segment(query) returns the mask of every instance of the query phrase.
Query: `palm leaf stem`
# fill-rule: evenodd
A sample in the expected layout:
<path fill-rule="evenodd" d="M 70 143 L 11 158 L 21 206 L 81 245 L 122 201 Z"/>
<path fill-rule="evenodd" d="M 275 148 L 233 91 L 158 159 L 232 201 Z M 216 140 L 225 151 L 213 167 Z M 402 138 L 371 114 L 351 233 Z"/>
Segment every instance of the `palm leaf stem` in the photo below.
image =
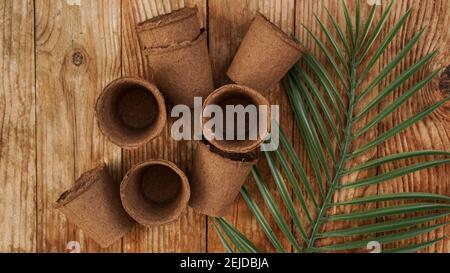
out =
<path fill-rule="evenodd" d="M 310 253 L 313 252 L 315 243 L 319 236 L 322 220 L 325 216 L 328 210 L 330 204 L 337 188 L 338 188 L 340 181 L 346 170 L 346 165 L 348 158 L 348 154 L 352 139 L 352 134 L 351 130 L 353 126 L 353 118 L 348 118 L 344 137 L 344 141 L 341 159 L 336 170 L 336 173 L 333 179 L 329 190 L 324 200 L 323 204 L 318 213 L 318 215 L 312 229 L 311 235 L 307 243 L 306 249 L 306 253 Z M 350 100 L 347 116 L 352 117 L 355 111 L 356 89 L 357 80 L 356 79 L 356 68 L 353 64 L 354 56 L 352 57 L 351 74 L 350 81 L 351 86 L 349 94 Z"/>

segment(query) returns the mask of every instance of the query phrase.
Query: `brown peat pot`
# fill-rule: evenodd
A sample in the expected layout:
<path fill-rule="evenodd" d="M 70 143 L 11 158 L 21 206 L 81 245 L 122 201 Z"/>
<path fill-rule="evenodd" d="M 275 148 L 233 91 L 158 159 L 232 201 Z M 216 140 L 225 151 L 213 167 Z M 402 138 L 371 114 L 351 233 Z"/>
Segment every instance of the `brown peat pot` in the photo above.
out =
<path fill-rule="evenodd" d="M 206 33 L 203 31 L 199 36 L 192 40 L 188 40 L 180 43 L 174 43 L 168 46 L 145 49 L 144 53 L 150 66 L 150 70 L 154 72 L 154 79 L 156 83 L 160 88 L 165 97 L 171 105 L 186 105 L 193 109 L 194 105 L 194 97 L 207 97 L 214 89 L 211 63 L 208 51 Z"/>
<path fill-rule="evenodd" d="M 119 186 L 113 179 L 108 172 L 106 165 L 102 165 L 82 175 L 76 182 L 74 186 L 71 190 L 64 192 L 54 206 L 57 209 L 65 215 L 69 221 L 81 228 L 85 233 L 89 237 L 95 241 L 102 247 L 108 247 L 116 241 L 123 237 L 126 233 L 130 231 L 135 223 L 127 214 L 121 204 L 119 190 Z"/>
<path fill-rule="evenodd" d="M 257 91 L 245 86 L 232 84 L 223 86 L 212 93 L 205 101 L 203 107 L 203 115 L 202 120 L 203 128 L 203 132 L 208 141 L 214 146 L 220 150 L 229 153 L 248 153 L 253 151 L 260 146 L 269 134 L 270 130 L 270 124 L 271 114 L 268 100 Z M 234 129 L 225 118 L 231 113 L 227 113 L 227 106 L 232 106 L 237 107 L 242 106 L 246 108 L 249 106 L 255 106 L 257 110 L 256 122 L 251 121 L 247 113 L 244 118 L 240 118 L 235 113 L 234 118 Z M 211 105 L 221 107 L 223 114 L 223 131 L 217 130 L 217 127 L 208 129 L 205 126 L 211 119 L 206 112 L 206 108 Z M 239 140 L 237 128 L 240 121 L 245 121 L 245 135 L 244 140 Z M 233 134 L 233 140 L 226 140 L 227 132 Z M 258 110 L 264 106 L 266 110 L 264 113 Z M 256 139 L 251 136 L 256 134 Z"/>
<path fill-rule="evenodd" d="M 258 160 L 258 152 L 246 154 L 228 154 L 221 151 L 206 143 L 200 142 L 197 147 L 194 162 L 191 180 L 191 188 L 192 192 L 190 205 L 196 212 L 214 217 L 223 217 L 235 201 L 242 187 L 251 173 L 253 166 L 257 164 Z"/>
<path fill-rule="evenodd" d="M 176 43 L 180 43 L 184 41 L 189 41 L 193 40 L 200 35 L 201 26 L 198 16 L 198 7 L 191 8 L 187 7 L 172 12 L 168 14 L 161 15 L 139 23 L 137 27 L 137 31 L 140 44 L 142 50 L 145 50 L 149 48 L 162 47 Z"/>
<path fill-rule="evenodd" d="M 255 18 L 242 42 L 238 51 L 227 73 L 230 79 L 236 83 L 248 86 L 264 93 L 278 83 L 299 60 L 303 53 L 302 47 L 295 41 L 267 19 L 264 15 L 258 13 Z"/>
<path fill-rule="evenodd" d="M 135 148 L 145 144 L 160 135 L 166 124 L 166 110 L 165 101 L 162 95 L 154 84 L 138 78 L 121 78 L 114 81 L 108 85 L 98 99 L 96 107 L 96 115 L 101 132 L 111 141 L 117 145 L 124 148 Z"/>
<path fill-rule="evenodd" d="M 177 220 L 186 209 L 190 198 L 190 188 L 188 179 L 184 173 L 174 163 L 163 160 L 153 160 L 138 165 L 132 168 L 127 174 L 122 182 L 120 194 L 123 206 L 130 216 L 139 223 L 148 227 L 163 225 Z"/>

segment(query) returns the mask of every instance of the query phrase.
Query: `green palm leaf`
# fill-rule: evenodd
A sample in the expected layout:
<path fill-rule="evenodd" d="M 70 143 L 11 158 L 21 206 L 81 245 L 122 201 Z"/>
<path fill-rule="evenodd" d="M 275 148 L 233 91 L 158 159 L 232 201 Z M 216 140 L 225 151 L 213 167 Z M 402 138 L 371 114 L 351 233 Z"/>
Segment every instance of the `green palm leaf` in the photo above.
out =
<path fill-rule="evenodd" d="M 224 232 L 223 234 L 221 227 L 220 229 L 215 218 L 214 220 L 213 218 L 212 222 L 216 232 L 217 232 L 218 236 L 228 253 L 234 253 L 234 252 L 231 246 L 225 237 Z"/>
<path fill-rule="evenodd" d="M 335 196 L 349 190 L 387 183 L 396 178 L 450 163 L 450 152 L 433 150 L 411 151 L 389 155 L 363 162 L 355 159 L 421 121 L 445 104 L 450 98 L 446 98 L 422 110 L 375 137 L 358 146 L 355 142 L 397 110 L 433 80 L 439 72 L 424 73 L 424 69 L 437 54 L 435 50 L 420 58 L 417 62 L 405 68 L 391 81 L 388 77 L 395 69 L 399 69 L 423 36 L 424 30 L 415 33 L 372 81 L 368 79 L 375 66 L 402 31 L 413 10 L 409 10 L 389 29 L 385 28 L 395 1 L 389 3 L 376 22 L 377 6 L 372 7 L 365 21 L 362 15 L 361 4 L 358 0 L 353 18 L 346 4 L 342 2 L 344 26 L 340 25 L 327 9 L 327 17 L 332 25 L 331 30 L 321 18 L 314 16 L 325 40 L 304 25 L 308 33 L 317 44 L 321 55 L 325 57 L 325 63 L 312 53 L 306 53 L 301 64 L 296 65 L 284 79 L 284 84 L 307 157 L 301 160 L 284 132 L 280 127 L 280 148 L 274 152 L 267 152 L 265 157 L 275 185 L 282 202 L 277 202 L 257 167 L 253 171 L 253 177 L 267 210 L 262 210 L 246 189 L 242 189 L 242 196 L 273 247 L 280 252 L 287 252 L 281 241 L 288 242 L 296 252 L 323 252 L 365 249 L 369 242 L 376 241 L 384 245 L 398 242 L 432 232 L 447 225 L 450 208 L 450 197 L 429 193 L 395 193 L 352 198 L 337 202 Z M 253 252 L 257 249 L 247 238 L 223 219 L 216 220 L 219 236 L 228 250 L 234 248 L 241 252 Z M 401 247 L 383 250 L 394 253 L 419 251 L 446 239 L 442 237 L 419 243 L 402 243 Z M 408 87 L 398 98 L 376 114 L 365 125 L 356 127 L 357 123 L 382 104 L 388 96 Z M 382 173 L 376 168 L 390 163 L 403 166 Z M 332 223 L 347 223 L 347 227 L 334 230 L 324 229 Z M 322 239 L 343 238 L 344 242 L 323 244 Z M 375 175 L 359 178 L 362 171 L 377 170 Z M 276 235 L 268 217 L 273 219 L 281 233 Z M 358 209 L 342 213 L 339 209 L 358 205 Z M 376 90 L 380 91 L 370 99 L 366 97 Z M 356 175 L 358 179 L 347 180 Z M 267 216 L 262 211 L 267 211 L 271 214 Z M 308 176 L 307 169 L 314 175 Z M 416 163 L 404 165 L 408 161 Z M 296 238 L 294 230 L 300 235 Z"/>
<path fill-rule="evenodd" d="M 411 200 L 426 200 L 440 202 L 438 201 L 445 202 L 450 202 L 450 197 L 439 195 L 427 193 L 417 193 L 403 193 L 391 194 L 371 196 L 366 197 L 353 199 L 349 201 L 339 202 L 332 204 L 332 206 L 355 205 L 359 205 L 369 203 L 384 202 L 388 201 Z"/>
<path fill-rule="evenodd" d="M 362 74 L 361 75 L 359 81 L 359 83 L 363 81 L 367 76 L 375 64 L 387 48 L 394 38 L 399 32 L 411 13 L 411 10 L 408 10 L 406 14 L 402 17 L 394 27 L 374 54 L 366 66 L 366 68 Z M 406 52 L 408 51 L 400 51 L 400 56 Z M 415 41 L 414 37 L 411 41 Z"/>
<path fill-rule="evenodd" d="M 399 214 L 414 213 L 425 211 L 450 210 L 450 205 L 444 204 L 436 204 L 425 203 L 421 204 L 414 204 L 401 206 L 397 206 L 384 208 L 380 208 L 364 211 L 358 212 L 354 212 L 346 214 L 334 215 L 327 217 L 327 220 L 332 221 L 342 221 L 361 220 L 365 220 L 380 217 L 382 217 Z"/>
<path fill-rule="evenodd" d="M 389 221 L 368 225 L 359 226 L 354 228 L 345 229 L 332 231 L 323 233 L 319 235 L 321 238 L 334 237 L 356 236 L 361 235 L 366 235 L 372 233 L 381 233 L 400 229 L 418 225 L 418 224 L 422 224 L 436 220 L 440 219 L 449 215 L 450 213 L 441 213 L 441 214 L 421 216 L 419 217 L 409 218 L 393 221 Z"/>
<path fill-rule="evenodd" d="M 408 43 L 396 56 L 378 75 L 361 93 L 359 96 L 359 100 L 363 98 L 373 90 L 394 68 L 400 64 L 400 63 L 417 43 L 422 36 L 425 30 L 420 30 Z M 361 76 L 361 81 L 366 78 L 372 68 L 372 67 L 368 66 L 364 71 Z"/>
<path fill-rule="evenodd" d="M 216 223 L 217 225 L 230 240 L 240 253 L 255 253 L 259 252 L 252 242 L 249 241 L 243 234 L 233 227 L 224 219 L 216 219 Z M 228 247 L 226 248 L 231 249 L 229 245 Z"/>
<path fill-rule="evenodd" d="M 255 179 L 257 185 L 260 191 L 267 206 L 282 232 L 294 247 L 296 251 L 301 251 L 301 247 L 293 233 L 292 233 L 288 224 L 284 218 L 279 206 L 275 201 L 272 195 L 269 190 L 265 184 L 261 175 L 258 170 L 254 168 L 253 172 Z"/>
<path fill-rule="evenodd" d="M 355 249 L 360 249 L 366 247 L 371 241 L 376 241 L 382 244 L 392 243 L 411 238 L 434 231 L 435 230 L 446 225 L 447 223 L 439 224 L 415 229 L 396 233 L 395 234 L 387 235 L 383 236 L 373 237 L 369 239 L 365 239 L 356 241 L 352 241 L 347 243 L 326 246 L 314 249 L 314 252 L 333 251 L 341 251 Z"/>
<path fill-rule="evenodd" d="M 441 241 L 445 239 L 447 237 L 441 237 L 434 240 L 428 241 L 423 243 L 410 245 L 409 246 L 400 248 L 392 249 L 383 252 L 386 253 L 410 253 L 417 252 L 426 248 L 432 246 Z"/>
<path fill-rule="evenodd" d="M 252 212 L 255 216 L 258 222 L 262 228 L 267 237 L 278 252 L 283 253 L 287 252 L 286 251 L 273 230 L 270 226 L 267 220 L 263 214 L 261 210 L 256 203 L 251 197 L 247 190 L 244 187 L 241 192 L 243 198 Z"/>
<path fill-rule="evenodd" d="M 386 10 L 382 15 L 375 27 L 367 42 L 364 45 L 358 53 L 360 53 L 359 57 L 359 61 L 356 63 L 359 65 L 364 61 L 366 56 L 370 51 L 375 42 L 382 31 L 388 19 L 394 3 L 394 1 L 391 1 Z"/>
<path fill-rule="evenodd" d="M 353 151 L 353 156 L 359 155 L 375 147 L 389 139 L 393 137 L 402 131 L 408 128 L 412 125 L 422 120 L 429 115 L 442 106 L 447 103 L 450 98 L 446 98 L 445 100 L 438 102 L 419 113 L 386 132 L 374 140 L 354 152 Z"/>

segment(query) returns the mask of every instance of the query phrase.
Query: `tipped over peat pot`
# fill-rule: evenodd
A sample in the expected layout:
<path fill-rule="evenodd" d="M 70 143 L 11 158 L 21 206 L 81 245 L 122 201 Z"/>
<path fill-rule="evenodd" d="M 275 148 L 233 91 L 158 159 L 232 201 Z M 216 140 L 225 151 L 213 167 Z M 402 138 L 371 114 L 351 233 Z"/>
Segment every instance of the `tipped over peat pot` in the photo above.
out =
<path fill-rule="evenodd" d="M 167 46 L 161 47 L 147 48 L 144 52 L 151 70 L 154 72 L 154 78 L 156 83 L 160 88 L 166 98 L 171 105 L 186 105 L 193 109 L 194 105 L 194 97 L 199 97 L 206 98 L 214 89 L 214 85 L 210 58 L 208 52 L 206 31 L 202 31 L 201 34 L 192 40 L 184 41 L 180 43 L 173 43 Z"/>
<path fill-rule="evenodd" d="M 252 170 L 253 166 L 257 164 L 258 160 L 258 152 L 246 154 L 229 154 L 221 151 L 206 143 L 200 142 L 197 147 L 191 180 L 191 185 L 192 193 L 190 202 L 190 206 L 199 213 L 214 217 L 223 217 L 234 202 Z"/>
<path fill-rule="evenodd" d="M 265 92 L 271 88 L 283 78 L 286 74 L 299 60 L 303 54 L 302 47 L 295 41 L 260 13 L 258 13 L 252 23 L 238 50 L 230 67 L 227 73 L 230 79 L 236 83 L 248 86 L 261 92 Z"/>
<path fill-rule="evenodd" d="M 132 218 L 142 225 L 149 227 L 167 224 L 178 219 L 187 207 L 191 192 L 188 179 L 184 173 L 172 162 L 161 160 L 153 160 L 138 165 L 132 168 L 125 177 L 121 185 L 120 195 L 124 208 Z"/>
<path fill-rule="evenodd" d="M 161 47 L 185 41 L 189 41 L 193 40 L 200 35 L 200 30 L 201 28 L 198 16 L 198 7 L 191 8 L 187 7 L 172 12 L 168 14 L 161 15 L 139 23 L 136 29 L 138 34 L 139 41 L 142 51 L 150 48 Z"/>
<path fill-rule="evenodd" d="M 117 145 L 124 148 L 136 148 L 146 143 L 160 135 L 166 123 L 166 107 L 164 98 L 155 85 L 142 79 L 134 78 L 121 78 L 114 81 L 108 85 L 98 99 L 96 107 L 96 115 L 101 132 L 111 141 Z"/>
<path fill-rule="evenodd" d="M 76 181 L 75 185 L 71 190 L 64 192 L 54 206 L 66 216 L 68 220 L 78 226 L 84 231 L 86 235 L 94 240 L 102 247 L 107 247 L 124 236 L 128 232 L 129 232 L 135 223 L 127 214 L 121 204 L 119 192 L 119 186 L 113 179 L 108 172 L 106 165 L 104 164 L 84 174 Z"/>
<path fill-rule="evenodd" d="M 202 125 L 206 125 L 211 118 L 206 115 L 206 107 L 213 105 L 218 106 L 222 108 L 223 116 L 223 131 L 218 131 L 216 126 L 214 129 L 203 128 L 204 135 L 212 145 L 221 150 L 228 153 L 248 153 L 253 151 L 261 145 L 268 135 L 270 131 L 271 120 L 270 106 L 268 100 L 258 92 L 246 86 L 232 84 L 223 86 L 212 93 L 205 101 L 203 107 Z M 252 106 L 256 106 L 257 111 L 256 122 L 251 122 L 248 113 L 243 119 L 245 122 L 245 140 L 239 140 L 237 129 L 238 122 L 242 120 L 236 115 L 234 115 L 234 128 L 231 128 L 228 120 L 226 120 L 227 112 L 227 106 L 241 106 L 245 107 Z M 234 140 L 226 140 L 226 133 L 234 130 Z M 255 139 L 250 138 L 251 134 L 256 134 L 257 138 Z M 265 106 L 267 111 L 258 111 Z"/>

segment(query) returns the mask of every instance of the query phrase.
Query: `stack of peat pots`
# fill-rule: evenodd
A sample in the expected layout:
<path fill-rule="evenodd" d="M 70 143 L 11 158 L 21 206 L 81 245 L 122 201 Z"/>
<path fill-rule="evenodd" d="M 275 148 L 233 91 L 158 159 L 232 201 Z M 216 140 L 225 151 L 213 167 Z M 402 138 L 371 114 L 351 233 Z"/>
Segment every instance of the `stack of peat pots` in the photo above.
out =
<path fill-rule="evenodd" d="M 267 106 L 266 117 L 258 117 L 259 122 L 258 126 L 267 129 L 267 135 L 261 135 L 254 141 L 247 140 L 239 141 L 215 140 L 215 132 L 209 132 L 205 127 L 203 131 L 207 139 L 213 139 L 209 142 L 203 142 L 199 143 L 195 157 L 191 183 L 192 191 L 190 206 L 200 213 L 215 217 L 223 217 L 235 200 L 251 172 L 253 167 L 258 161 L 259 148 L 269 135 L 271 123 L 271 115 L 269 102 L 265 97 L 269 90 L 277 84 L 298 61 L 302 55 L 302 49 L 300 45 L 276 26 L 260 13 L 257 13 L 227 73 L 229 77 L 235 84 L 224 86 L 218 89 L 207 98 L 204 104 L 204 113 L 206 107 L 210 105 L 241 105 L 245 106 L 254 105 L 258 107 Z M 203 124 L 208 122 L 208 118 L 203 118 Z M 247 127 L 251 125 L 246 122 Z M 245 128 L 247 132 L 250 128 Z"/>
<path fill-rule="evenodd" d="M 227 74 L 235 84 L 225 85 L 214 91 L 211 63 L 208 52 L 206 32 L 200 28 L 197 7 L 181 9 L 140 23 L 136 28 L 142 52 L 147 61 L 150 74 L 146 79 L 136 78 L 120 78 L 110 83 L 99 96 L 96 107 L 96 115 L 101 132 L 112 142 L 125 149 L 135 149 L 160 136 L 167 123 L 167 107 L 183 104 L 194 108 L 194 97 L 204 98 L 203 110 L 213 104 L 225 109 L 227 105 L 263 106 L 270 110 L 269 102 L 263 95 L 279 81 L 300 58 L 302 53 L 299 45 L 260 14 L 256 16 Z M 219 140 L 215 138 L 220 132 L 204 128 L 203 133 L 207 140 L 199 141 L 194 159 L 194 165 L 190 178 L 173 162 L 157 159 L 147 161 L 134 166 L 125 176 L 119 186 L 110 175 L 107 166 L 103 164 L 82 175 L 71 190 L 64 192 L 54 206 L 102 247 L 108 247 L 127 233 L 137 223 L 149 227 L 168 224 L 178 219 L 189 205 L 199 213 L 215 217 L 225 216 L 227 211 L 233 203 L 258 160 L 260 147 L 270 134 L 271 115 L 268 109 L 258 120 L 265 130 L 256 140 Z M 202 118 L 202 124 L 208 123 L 208 118 Z"/>

